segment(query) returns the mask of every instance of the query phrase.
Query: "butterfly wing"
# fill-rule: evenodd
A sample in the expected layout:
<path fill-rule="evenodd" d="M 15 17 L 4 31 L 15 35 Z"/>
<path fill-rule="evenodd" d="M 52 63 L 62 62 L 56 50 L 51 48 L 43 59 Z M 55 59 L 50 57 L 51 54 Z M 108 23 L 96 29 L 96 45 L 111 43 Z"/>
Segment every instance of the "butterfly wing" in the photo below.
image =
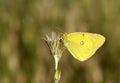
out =
<path fill-rule="evenodd" d="M 100 47 L 102 46 L 105 41 L 105 37 L 99 34 L 93 34 L 89 33 L 91 39 L 94 44 L 94 50 L 96 50 Z"/>
<path fill-rule="evenodd" d="M 75 32 L 76 33 L 71 33 L 64 36 L 63 39 L 64 44 L 73 56 L 75 58 L 81 61 L 84 61 L 91 57 L 96 51 L 103 43 L 104 38 L 103 37 L 103 36 L 96 34 L 89 33 Z"/>

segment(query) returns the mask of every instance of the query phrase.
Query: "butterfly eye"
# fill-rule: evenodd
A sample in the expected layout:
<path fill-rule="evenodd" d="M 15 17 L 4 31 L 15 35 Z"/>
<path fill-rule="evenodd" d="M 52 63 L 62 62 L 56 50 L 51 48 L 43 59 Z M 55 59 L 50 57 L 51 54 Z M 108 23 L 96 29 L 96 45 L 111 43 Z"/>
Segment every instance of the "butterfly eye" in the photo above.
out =
<path fill-rule="evenodd" d="M 84 45 L 84 41 L 80 41 L 80 45 Z"/>

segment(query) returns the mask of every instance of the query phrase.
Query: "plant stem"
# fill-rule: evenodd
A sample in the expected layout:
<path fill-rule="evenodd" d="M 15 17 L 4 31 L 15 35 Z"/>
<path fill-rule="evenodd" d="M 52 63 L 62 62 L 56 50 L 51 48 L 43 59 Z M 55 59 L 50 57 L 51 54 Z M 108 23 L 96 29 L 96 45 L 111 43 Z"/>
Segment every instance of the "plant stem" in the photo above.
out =
<path fill-rule="evenodd" d="M 61 71 L 59 67 L 59 62 L 63 53 L 64 49 L 63 50 L 63 45 L 61 41 L 61 36 L 58 34 L 54 32 L 53 31 L 50 35 L 46 35 L 45 40 L 50 50 L 51 54 L 54 58 L 55 65 L 54 69 L 55 67 L 54 81 L 54 83 L 58 83 L 60 79 L 61 75 Z"/>

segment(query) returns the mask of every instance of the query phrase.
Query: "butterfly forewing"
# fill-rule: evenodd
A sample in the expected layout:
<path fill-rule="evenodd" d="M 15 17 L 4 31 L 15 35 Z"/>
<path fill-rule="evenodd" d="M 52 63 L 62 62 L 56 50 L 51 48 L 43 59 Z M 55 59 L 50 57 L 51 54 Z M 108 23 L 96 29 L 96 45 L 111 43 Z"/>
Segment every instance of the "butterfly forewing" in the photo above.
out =
<path fill-rule="evenodd" d="M 72 34 L 68 34 L 65 38 L 65 41 L 66 39 L 67 43 L 65 43 L 65 45 L 70 52 L 73 56 L 74 57 L 79 60 L 82 61 L 86 60 L 87 59 L 92 56 L 93 50 L 92 46 L 93 48 L 93 44 L 90 38 L 88 37 L 90 36 L 83 33 L 78 33 L 80 34 L 76 33 L 70 33 Z"/>

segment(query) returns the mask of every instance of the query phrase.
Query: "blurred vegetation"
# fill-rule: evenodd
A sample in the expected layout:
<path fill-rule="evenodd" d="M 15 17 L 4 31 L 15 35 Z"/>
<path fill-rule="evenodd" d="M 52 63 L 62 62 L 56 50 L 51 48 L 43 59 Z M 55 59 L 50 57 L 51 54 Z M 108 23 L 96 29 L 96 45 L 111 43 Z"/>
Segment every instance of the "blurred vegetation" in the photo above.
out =
<path fill-rule="evenodd" d="M 81 62 L 74 59 L 68 51 L 65 51 L 60 63 L 62 71 L 62 75 L 60 83 L 120 83 L 120 26 L 120 0 L 0 0 L 0 83 L 53 83 L 54 69 L 54 63 L 53 58 L 50 54 L 49 50 L 44 40 L 42 39 L 47 33 L 51 32 L 54 28 L 61 31 L 69 33 L 70 32 L 80 31 L 93 32 L 101 34 L 105 36 L 107 40 L 103 46 L 98 50 L 94 56 L 85 62 Z"/>

